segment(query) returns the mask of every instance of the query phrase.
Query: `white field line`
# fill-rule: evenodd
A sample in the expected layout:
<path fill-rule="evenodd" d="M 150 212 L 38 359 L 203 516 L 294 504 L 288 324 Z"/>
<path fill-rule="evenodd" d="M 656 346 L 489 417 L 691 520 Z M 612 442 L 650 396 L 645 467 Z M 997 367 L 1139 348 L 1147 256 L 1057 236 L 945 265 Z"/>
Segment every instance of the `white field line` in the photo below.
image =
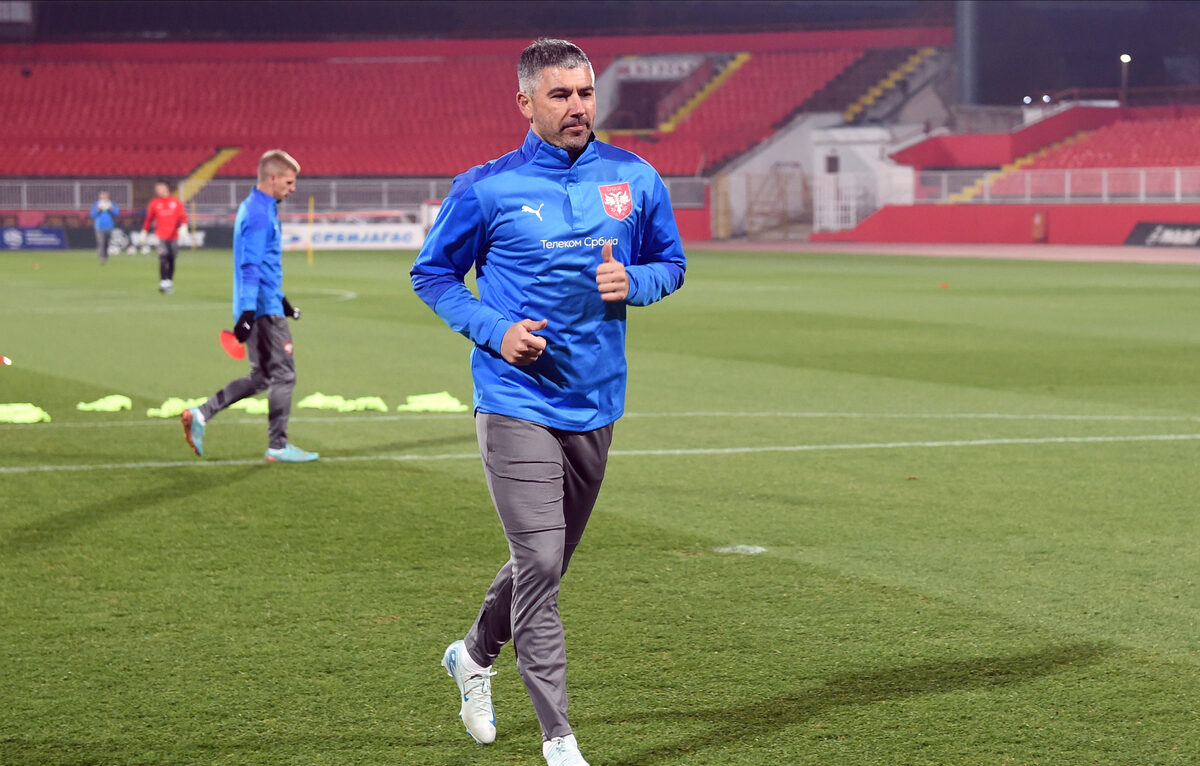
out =
<path fill-rule="evenodd" d="M 834 419 L 838 418 L 857 419 L 974 419 L 994 420 L 1115 421 L 1175 422 L 1184 421 L 1200 422 L 1200 415 L 1173 415 L 1071 414 L 1041 413 L 1022 414 L 1018 413 L 886 413 L 807 411 L 791 412 L 768 412 L 697 411 L 693 412 L 661 413 L 627 413 L 625 417 L 642 418 L 683 417 L 752 417 Z"/>
<path fill-rule="evenodd" d="M 811 419 L 899 419 L 1043 421 L 1114 422 L 1200 422 L 1200 415 L 1129 415 L 1115 414 L 1103 415 L 1038 413 L 1028 414 L 1004 413 L 878 413 L 856 412 L 747 412 L 725 411 L 690 411 L 686 412 L 672 412 L 626 413 L 623 418 L 788 418 Z M 414 420 L 447 420 L 470 419 L 470 412 L 459 413 L 332 414 L 323 416 L 293 415 L 289 421 L 306 423 L 383 422 Z M 68 428 L 111 428 L 152 426 L 178 422 L 176 417 L 119 421 L 79 422 L 57 422 L 28 424 L 0 423 L 0 430 Z M 226 415 L 218 422 L 234 424 L 261 424 L 266 416 L 237 418 Z"/>
<path fill-rule="evenodd" d="M 299 416 L 294 415 L 289 418 L 289 422 L 327 423 L 337 423 L 371 421 L 433 420 L 470 419 L 469 413 L 446 414 L 438 413 L 408 413 L 388 415 L 382 413 L 377 415 L 364 414 L 359 415 Z M 176 416 L 165 418 L 148 418 L 139 420 L 99 422 L 57 422 L 25 424 L 0 424 L 0 430 L 71 428 L 111 428 L 157 426 L 168 424 L 178 427 L 180 419 Z M 250 424 L 261 425 L 265 423 L 266 416 L 250 417 L 230 417 L 226 415 L 216 422 L 223 424 Z"/>
<path fill-rule="evenodd" d="M 343 302 L 357 299 L 358 295 L 356 292 L 348 290 L 331 288 L 316 288 L 309 290 L 298 291 L 296 295 L 301 295 L 305 297 L 298 299 L 304 302 L 305 305 L 319 303 L 321 304 Z M 320 299 L 310 295 L 315 292 L 330 297 L 327 299 Z"/>
<path fill-rule="evenodd" d="M 165 302 L 158 305 L 144 304 L 137 306 L 122 305 L 104 306 L 79 306 L 65 305 L 45 306 L 17 311 L 2 312 L 12 314 L 95 314 L 149 312 L 189 311 L 194 312 L 206 304 L 200 302 L 192 301 L 190 302 Z"/>
<path fill-rule="evenodd" d="M 183 310 L 196 311 L 201 306 L 210 305 L 212 301 L 195 301 L 171 300 L 156 304 L 149 303 L 131 306 L 124 303 L 107 306 L 96 306 L 61 304 L 20 310 L 20 314 L 94 314 L 173 311 Z M 310 304 L 343 302 L 356 299 L 358 295 L 355 291 L 327 288 L 320 288 L 309 292 L 316 292 L 329 297 L 323 298 L 312 296 L 302 299 L 306 305 Z M 116 300 L 129 300 L 129 294 L 109 296 Z M 16 311 L 0 313 L 18 313 Z"/>
<path fill-rule="evenodd" d="M 1200 440 L 1200 433 L 1117 436 L 1010 438 L 944 441 L 884 442 L 715 448 L 618 450 L 609 452 L 612 457 L 663 456 L 698 456 L 830 451 L 935 448 L 988 446 L 1183 441 Z M 72 471 L 135 470 L 186 467 L 215 467 L 263 465 L 263 459 L 246 460 L 201 460 L 119 463 L 80 465 L 51 465 L 0 467 L 0 474 Z M 478 453 L 451 453 L 428 455 L 405 454 L 338 456 L 323 458 L 324 463 L 359 462 L 414 462 L 479 459 Z"/>

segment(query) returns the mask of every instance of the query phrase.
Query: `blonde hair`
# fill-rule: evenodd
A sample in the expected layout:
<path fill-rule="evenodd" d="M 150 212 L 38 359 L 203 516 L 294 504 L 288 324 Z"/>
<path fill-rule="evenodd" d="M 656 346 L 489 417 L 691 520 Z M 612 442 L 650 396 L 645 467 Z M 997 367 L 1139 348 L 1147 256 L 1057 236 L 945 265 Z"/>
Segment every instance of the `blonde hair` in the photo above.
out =
<path fill-rule="evenodd" d="M 259 182 L 265 181 L 270 175 L 278 175 L 289 169 L 298 174 L 300 170 L 300 165 L 292 156 L 282 149 L 274 149 L 266 152 L 262 155 L 258 163 L 257 176 Z"/>

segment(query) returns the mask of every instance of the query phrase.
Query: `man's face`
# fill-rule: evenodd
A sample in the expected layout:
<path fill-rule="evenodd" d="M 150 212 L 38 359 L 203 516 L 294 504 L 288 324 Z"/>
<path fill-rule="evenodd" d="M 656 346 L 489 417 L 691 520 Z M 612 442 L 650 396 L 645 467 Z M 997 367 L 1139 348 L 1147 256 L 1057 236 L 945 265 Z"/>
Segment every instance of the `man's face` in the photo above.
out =
<path fill-rule="evenodd" d="M 269 189 L 269 193 L 278 201 L 282 201 L 294 191 L 297 174 L 293 171 L 289 169 L 280 173 L 268 175 L 266 183 Z"/>
<path fill-rule="evenodd" d="M 595 96 L 591 67 L 582 66 L 570 69 L 549 66 L 542 70 L 534 94 L 517 93 L 519 111 L 531 122 L 533 131 L 547 143 L 577 154 L 586 148 L 592 129 L 595 113 Z"/>
<path fill-rule="evenodd" d="M 165 197 L 169 196 L 170 190 L 167 184 L 160 183 L 155 184 L 155 192 L 158 197 Z"/>
<path fill-rule="evenodd" d="M 100 192 L 98 196 L 100 201 L 108 201 L 109 199 L 109 194 L 106 192 Z"/>

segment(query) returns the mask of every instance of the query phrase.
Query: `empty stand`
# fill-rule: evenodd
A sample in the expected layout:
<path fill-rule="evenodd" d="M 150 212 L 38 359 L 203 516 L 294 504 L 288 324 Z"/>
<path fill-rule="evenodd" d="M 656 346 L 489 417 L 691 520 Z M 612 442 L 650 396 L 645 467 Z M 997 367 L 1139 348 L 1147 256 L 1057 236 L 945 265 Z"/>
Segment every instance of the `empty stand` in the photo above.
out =
<path fill-rule="evenodd" d="M 112 49 L 127 52 L 126 58 L 79 58 L 41 58 L 24 64 L 0 56 L 0 176 L 186 176 L 223 146 L 243 149 L 216 172 L 218 177 L 252 176 L 257 156 L 268 147 L 284 146 L 302 163 L 304 175 L 447 177 L 517 147 L 528 128 L 516 112 L 514 61 L 481 45 L 476 56 L 461 41 L 438 55 L 425 43 L 421 55 L 320 56 L 318 48 L 295 49 L 297 58 L 252 56 L 256 46 L 220 49 L 241 53 L 193 59 L 156 57 L 129 54 L 131 45 Z M 813 50 L 776 50 L 746 47 L 749 58 L 669 131 L 646 136 L 618 136 L 612 141 L 645 157 L 664 175 L 689 175 L 713 170 L 766 138 L 803 104 L 867 51 L 867 47 L 830 47 L 827 35 L 811 37 Z M 623 53 L 657 52 L 655 37 L 605 41 L 609 49 L 621 44 L 621 54 L 603 49 L 592 59 L 598 72 Z M 738 45 L 748 44 L 746 36 L 734 36 Z"/>
<path fill-rule="evenodd" d="M 508 59 L 465 58 L 448 65 L 446 61 L 259 61 L 187 62 L 183 61 L 49 62 L 33 67 L 31 77 L 5 78 L 0 104 L 6 120 L 0 121 L 0 163 L 4 175 L 185 175 L 222 146 L 267 147 L 286 145 L 310 173 L 325 174 L 394 175 L 449 175 L 515 147 L 526 131 L 516 111 L 513 66 Z M 244 151 L 218 175 L 252 173 L 258 154 Z"/>
<path fill-rule="evenodd" d="M 903 63 L 916 50 L 911 48 L 891 48 L 865 51 L 857 60 L 846 66 L 803 103 L 803 108 L 807 111 L 842 111 L 870 88 Z"/>
<path fill-rule="evenodd" d="M 180 175 L 199 165 L 215 151 L 211 147 L 139 145 L 135 146 L 115 145 L 108 143 L 52 143 L 48 142 L 20 143 L 2 140 L 0 144 L 0 167 L 3 175 L 36 177 L 45 176 L 77 177 L 82 176 L 110 177 Z"/>
<path fill-rule="evenodd" d="M 862 55 L 861 49 L 813 51 L 771 51 L 755 53 L 706 99 L 671 133 L 658 133 L 648 137 L 623 135 L 613 137 L 613 143 L 635 152 L 651 163 L 664 175 L 691 175 L 715 168 L 770 136 L 781 122 L 838 74 Z"/>
<path fill-rule="evenodd" d="M 1174 119 L 1122 120 L 1101 128 L 1078 141 L 1047 154 L 1031 164 L 1030 168 L 1108 168 L 1131 167 L 1200 167 L 1200 117 L 1183 117 Z"/>
<path fill-rule="evenodd" d="M 1200 167 L 1200 115 L 1174 118 L 1133 119 L 1119 120 L 1091 132 L 1085 132 L 1055 144 L 1015 163 L 1022 172 L 1004 171 L 989 178 L 991 196 L 995 198 L 1092 198 L 1103 199 L 1126 198 L 1142 200 L 1154 198 L 1170 199 L 1195 192 L 1196 173 L 1180 173 L 1175 169 Z"/>

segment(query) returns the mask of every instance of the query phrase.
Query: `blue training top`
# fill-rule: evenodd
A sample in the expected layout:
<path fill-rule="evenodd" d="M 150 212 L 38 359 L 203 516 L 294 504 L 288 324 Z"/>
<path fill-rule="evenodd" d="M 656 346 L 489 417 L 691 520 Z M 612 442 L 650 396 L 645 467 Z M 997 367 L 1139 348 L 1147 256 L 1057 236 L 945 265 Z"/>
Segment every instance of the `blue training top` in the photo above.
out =
<path fill-rule="evenodd" d="M 106 210 L 101 210 L 99 201 L 96 201 L 92 207 L 88 217 L 94 220 L 94 228 L 101 231 L 109 231 L 113 229 L 115 225 L 115 217 L 120 215 L 120 209 L 116 203 L 110 201 L 110 207 Z"/>
<path fill-rule="evenodd" d="M 410 272 L 415 292 L 452 328 L 476 343 L 471 356 L 476 410 L 506 415 L 569 431 L 587 431 L 610 424 L 623 414 L 627 371 L 625 355 L 626 305 L 648 305 L 677 290 L 683 283 L 686 261 L 666 187 L 654 169 L 636 155 L 593 139 L 573 165 L 566 151 L 543 141 L 531 130 L 520 148 L 457 177 Z M 548 344 L 538 360 L 527 366 L 513 366 L 500 357 L 502 337 L 513 323 L 523 319 L 548 320 L 547 328 L 537 332 Z M 626 265 L 630 292 L 624 303 L 603 302 L 595 280 L 604 243 L 611 242 L 613 257 Z M 470 268 L 474 267 L 480 297 L 476 298 L 463 282 Z"/>
<path fill-rule="evenodd" d="M 281 232 L 276 199 L 255 188 L 240 205 L 235 219 L 233 241 L 234 268 L 233 279 L 233 315 L 236 320 L 244 311 L 253 310 L 256 318 L 267 315 L 282 316 L 282 253 Z"/>

